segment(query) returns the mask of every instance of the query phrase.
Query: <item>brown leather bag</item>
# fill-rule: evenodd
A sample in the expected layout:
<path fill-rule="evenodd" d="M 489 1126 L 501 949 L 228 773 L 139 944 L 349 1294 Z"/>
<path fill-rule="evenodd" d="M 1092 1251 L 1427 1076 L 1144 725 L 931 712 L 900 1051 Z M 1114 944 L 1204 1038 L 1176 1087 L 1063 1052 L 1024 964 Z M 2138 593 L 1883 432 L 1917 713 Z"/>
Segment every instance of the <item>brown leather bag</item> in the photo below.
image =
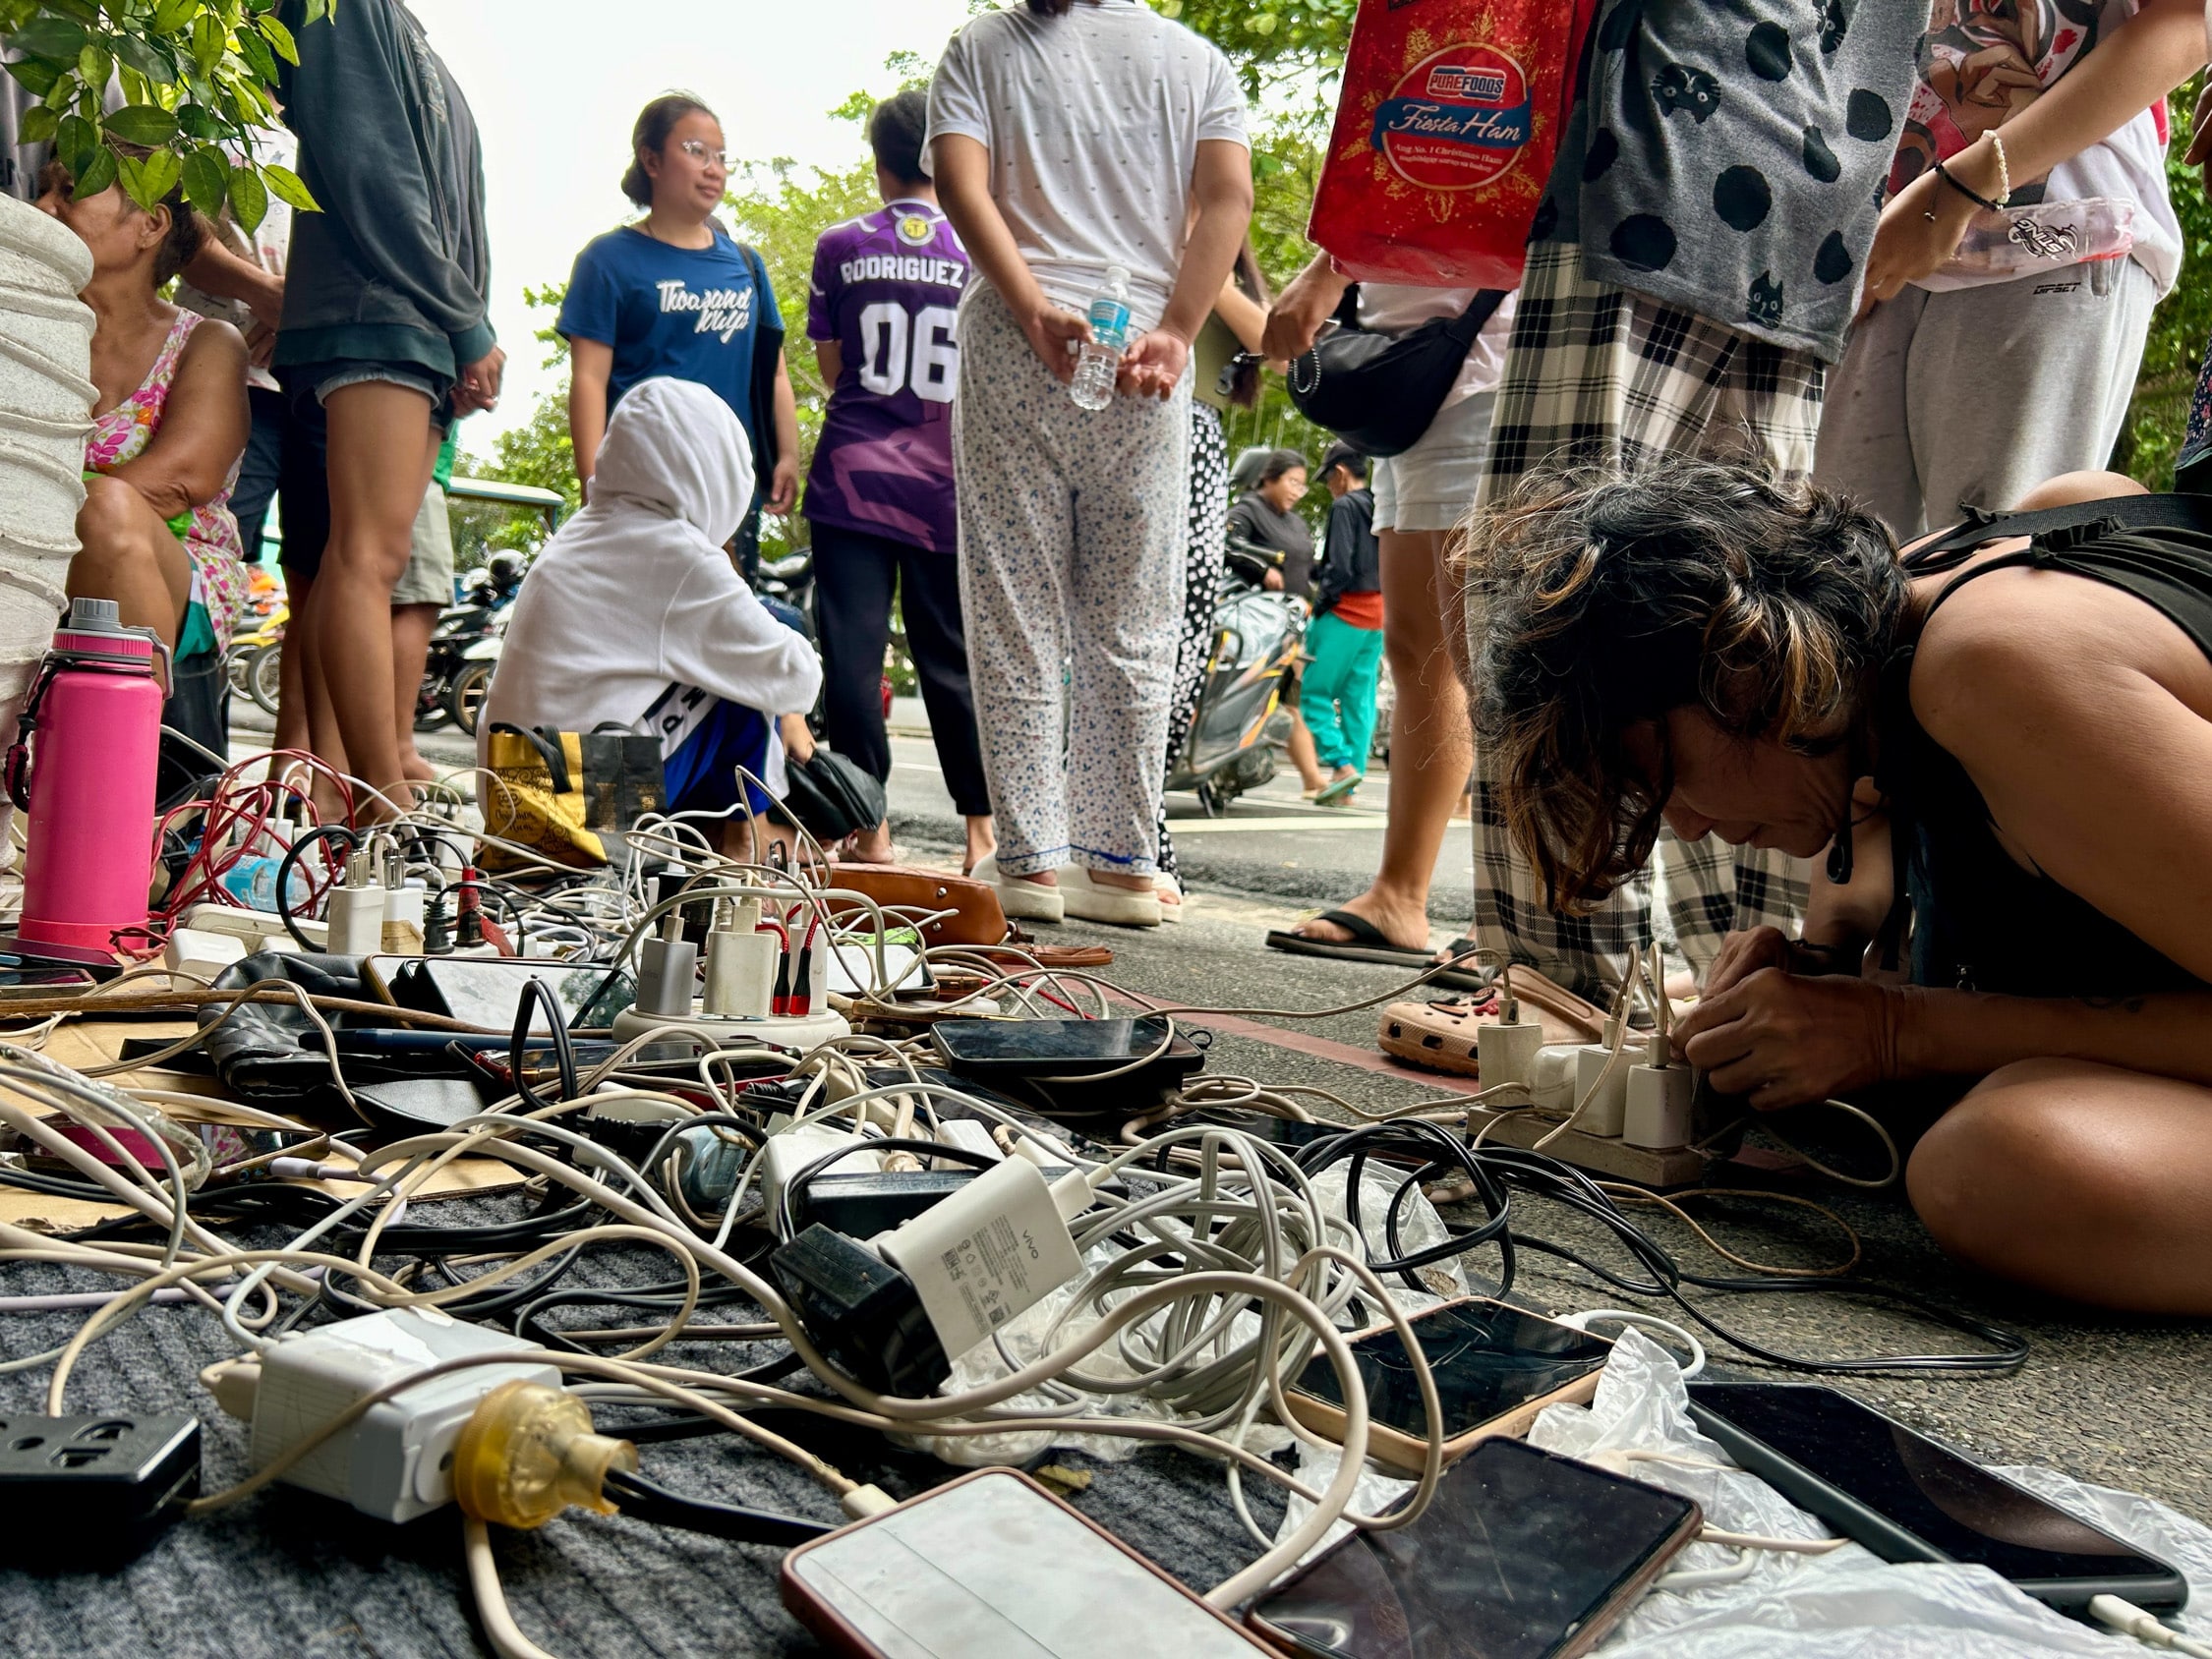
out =
<path fill-rule="evenodd" d="M 919 912 L 954 911 L 926 924 L 922 930 L 927 945 L 996 945 L 1008 938 L 1008 922 L 992 885 L 952 874 L 914 867 L 844 862 L 831 865 L 828 886 L 866 894 L 879 905 Z"/>

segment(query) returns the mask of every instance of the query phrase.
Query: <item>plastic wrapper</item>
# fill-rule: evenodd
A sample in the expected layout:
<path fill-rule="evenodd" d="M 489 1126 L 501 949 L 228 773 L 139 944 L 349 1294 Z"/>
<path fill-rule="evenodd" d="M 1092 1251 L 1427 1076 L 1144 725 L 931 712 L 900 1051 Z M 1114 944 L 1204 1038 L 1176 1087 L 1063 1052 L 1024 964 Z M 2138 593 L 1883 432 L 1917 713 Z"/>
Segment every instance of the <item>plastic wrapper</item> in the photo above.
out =
<path fill-rule="evenodd" d="M 1887 1564 L 1854 1543 L 1818 1556 L 1753 1550 L 1748 1574 L 1730 1582 L 1650 1592 L 1596 1651 L 1612 1659 L 2051 1659 L 2074 1654 L 2116 1659 L 2152 1651 L 2135 1641 L 2069 1619 L 2033 1600 L 1987 1569 L 1959 1565 Z M 1622 1453 L 1645 1451 L 1727 1466 L 1729 1459 L 1692 1425 L 1678 1368 L 1658 1344 L 1632 1330 L 1622 1335 L 1589 1406 L 1555 1405 L 1543 1412 L 1528 1438 L 1537 1447 L 1620 1469 Z M 2202 1640 L 2212 1630 L 2212 1529 L 2148 1497 L 2098 1487 L 2041 1467 L 2002 1467 L 1998 1471 L 2181 1571 L 2190 1582 L 2191 1608 L 2173 1623 Z M 1830 1530 L 1758 1478 L 1731 1466 L 1708 1470 L 1639 1459 L 1624 1465 L 1631 1477 L 1696 1499 L 1712 1528 L 1771 1536 L 1827 1537 Z M 1722 1570 L 1739 1560 L 1735 1550 L 1699 1543 L 1678 1556 L 1669 1571 L 1685 1574 Z M 1413 1486 L 1369 1471 L 1354 1502 L 1367 1513 L 1378 1513 Z M 1329 1480 L 1336 1461 L 1301 1445 L 1300 1477 L 1316 1486 Z M 1284 1533 L 1308 1511 L 1294 1496 Z"/>

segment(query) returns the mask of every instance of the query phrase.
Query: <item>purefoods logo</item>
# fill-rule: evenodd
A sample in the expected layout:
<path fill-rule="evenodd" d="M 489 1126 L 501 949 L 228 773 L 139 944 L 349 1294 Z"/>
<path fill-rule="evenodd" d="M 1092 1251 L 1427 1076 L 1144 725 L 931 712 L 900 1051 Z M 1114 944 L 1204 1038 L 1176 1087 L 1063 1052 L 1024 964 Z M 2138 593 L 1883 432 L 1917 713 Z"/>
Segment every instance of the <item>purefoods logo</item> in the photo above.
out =
<path fill-rule="evenodd" d="M 1507 77 L 1502 70 L 1440 64 L 1429 71 L 1426 89 L 1431 97 L 1456 98 L 1492 103 L 1503 102 L 1507 89 Z"/>

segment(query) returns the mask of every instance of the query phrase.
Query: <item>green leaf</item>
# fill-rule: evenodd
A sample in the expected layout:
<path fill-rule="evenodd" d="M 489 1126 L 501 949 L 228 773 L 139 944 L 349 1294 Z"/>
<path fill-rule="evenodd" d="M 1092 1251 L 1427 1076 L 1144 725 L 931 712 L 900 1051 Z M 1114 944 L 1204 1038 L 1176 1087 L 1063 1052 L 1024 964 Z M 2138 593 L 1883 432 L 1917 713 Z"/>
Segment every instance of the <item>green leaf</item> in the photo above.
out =
<path fill-rule="evenodd" d="M 34 94 L 42 98 L 49 93 L 62 71 L 53 64 L 32 57 L 5 64 L 6 72 Z"/>
<path fill-rule="evenodd" d="M 227 197 L 230 167 L 226 157 L 214 145 L 204 145 L 187 156 L 183 163 L 181 177 L 187 199 L 196 209 L 211 218 L 220 213 Z"/>
<path fill-rule="evenodd" d="M 79 52 L 76 62 L 80 76 L 88 86 L 105 87 L 108 80 L 111 61 L 99 46 L 87 42 Z"/>
<path fill-rule="evenodd" d="M 81 172 L 77 172 L 73 200 L 82 200 L 101 193 L 117 183 L 119 158 L 116 151 L 100 143 L 93 150 L 90 161 Z"/>
<path fill-rule="evenodd" d="M 263 163 L 260 170 L 268 189 L 276 198 L 297 210 L 311 212 L 320 210 L 318 202 L 304 182 L 290 169 L 274 163 Z"/>
<path fill-rule="evenodd" d="M 306 0 L 305 21 L 310 24 L 320 21 L 328 13 L 330 0 Z"/>
<path fill-rule="evenodd" d="M 106 131 L 128 143 L 153 147 L 167 144 L 177 133 L 177 119 L 170 112 L 150 104 L 132 104 L 107 115 L 104 121 Z"/>
<path fill-rule="evenodd" d="M 95 150 L 100 149 L 98 131 L 91 122 L 79 115 L 71 114 L 59 118 L 55 142 L 57 156 L 74 177 L 82 177 L 92 162 Z"/>
<path fill-rule="evenodd" d="M 144 185 L 149 199 L 148 206 L 165 199 L 175 190 L 180 180 L 182 163 L 173 151 L 160 149 L 147 156 L 141 164 Z"/>
<path fill-rule="evenodd" d="M 127 195 L 144 209 L 149 211 L 158 201 L 158 197 L 149 195 L 142 163 L 130 156 L 118 156 L 116 160 L 117 179 Z M 79 196 L 87 194 L 80 186 Z"/>
<path fill-rule="evenodd" d="M 203 75 L 211 74 L 224 55 L 227 45 L 225 30 L 213 15 L 204 12 L 194 20 L 191 30 L 192 50 L 195 65 Z"/>
<path fill-rule="evenodd" d="M 158 33 L 173 34 L 184 30 L 199 13 L 202 0 L 160 0 L 154 11 L 153 28 Z"/>
<path fill-rule="evenodd" d="M 277 56 L 296 66 L 299 62 L 297 47 L 291 31 L 272 14 L 265 14 L 255 18 L 255 26 L 267 40 Z"/>
<path fill-rule="evenodd" d="M 202 103 L 188 101 L 179 105 L 175 112 L 180 131 L 194 139 L 210 140 L 223 136 L 224 127 L 219 116 Z"/>
<path fill-rule="evenodd" d="M 10 48 L 27 56 L 62 61 L 74 60 L 88 39 L 87 30 L 77 23 L 49 14 L 38 17 L 9 37 L 7 43 Z"/>
<path fill-rule="evenodd" d="M 249 168 L 236 168 L 229 174 L 228 196 L 237 224 L 250 235 L 266 215 L 267 193 L 261 179 Z"/>
<path fill-rule="evenodd" d="M 58 125 L 58 117 L 53 110 L 39 105 L 29 110 L 23 116 L 20 123 L 19 139 L 22 143 L 30 144 L 43 143 L 53 138 Z"/>
<path fill-rule="evenodd" d="M 275 83 L 278 74 L 276 61 L 267 42 L 263 40 L 261 34 L 251 29 L 240 30 L 237 36 L 237 49 L 255 74 L 265 83 Z"/>

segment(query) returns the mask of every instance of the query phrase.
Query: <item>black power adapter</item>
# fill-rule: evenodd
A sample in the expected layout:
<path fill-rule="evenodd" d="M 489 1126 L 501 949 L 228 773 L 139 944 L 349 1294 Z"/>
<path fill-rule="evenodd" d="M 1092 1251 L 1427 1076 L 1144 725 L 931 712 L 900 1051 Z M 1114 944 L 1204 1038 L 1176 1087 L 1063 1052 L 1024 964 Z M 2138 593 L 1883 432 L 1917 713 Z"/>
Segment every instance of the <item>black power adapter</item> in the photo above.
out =
<path fill-rule="evenodd" d="M 201 1425 L 191 1414 L 164 1413 L 147 1415 L 0 1416 L 0 1513 L 38 1519 L 19 1530 L 14 1547 L 35 1559 L 105 1557 L 116 1559 L 135 1553 L 198 1492 L 201 1475 Z"/>
<path fill-rule="evenodd" d="M 951 1366 L 911 1280 L 856 1242 L 816 1222 L 769 1256 L 769 1267 L 822 1353 L 855 1379 L 883 1394 L 912 1398 L 929 1394 L 950 1375 Z"/>

